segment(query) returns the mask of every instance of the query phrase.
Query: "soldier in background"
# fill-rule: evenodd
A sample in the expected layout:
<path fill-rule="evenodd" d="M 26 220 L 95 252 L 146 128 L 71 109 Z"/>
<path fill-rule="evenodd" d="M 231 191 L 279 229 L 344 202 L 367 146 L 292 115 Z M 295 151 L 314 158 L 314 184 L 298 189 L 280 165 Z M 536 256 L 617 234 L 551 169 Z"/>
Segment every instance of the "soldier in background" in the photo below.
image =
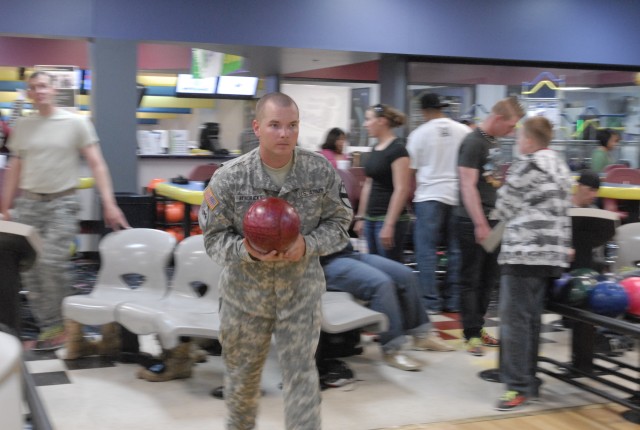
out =
<path fill-rule="evenodd" d="M 326 286 L 318 257 L 340 251 L 348 242 L 348 229 L 353 214 L 339 175 L 322 155 L 296 147 L 299 123 L 299 109 L 291 98 L 281 93 L 269 93 L 258 102 L 253 129 L 260 142 L 258 149 L 228 162 L 216 171 L 205 191 L 199 217 L 208 254 L 224 268 L 219 281 L 221 300 L 220 316 L 221 320 L 220 336 L 225 369 L 224 397 L 228 408 L 227 429 L 254 429 L 259 397 L 261 375 L 273 335 L 276 341 L 278 359 L 282 370 L 286 429 L 320 430 L 320 387 L 314 357 L 320 333 L 321 313 L 321 296 Z M 283 198 L 298 210 L 301 223 L 300 232 L 294 244 L 285 252 L 260 253 L 243 238 L 242 217 L 254 201 L 269 196 Z"/>
<path fill-rule="evenodd" d="M 85 159 L 93 174 L 102 202 L 105 225 L 116 230 L 130 226 L 116 202 L 108 168 L 100 150 L 98 137 L 90 120 L 56 106 L 52 75 L 44 72 L 34 72 L 27 80 L 27 94 L 37 112 L 30 116 L 21 118 L 16 121 L 7 145 L 12 155 L 5 173 L 0 211 L 5 220 L 12 220 L 34 226 L 43 240 L 42 257 L 32 269 L 22 274 L 23 287 L 29 292 L 29 301 L 40 330 L 35 350 L 53 350 L 63 346 L 67 335 L 63 321 L 61 305 L 64 298 L 70 290 L 69 248 L 78 230 L 78 215 L 80 206 L 76 193 L 80 155 Z M 10 212 L 15 201 L 15 210 Z"/>

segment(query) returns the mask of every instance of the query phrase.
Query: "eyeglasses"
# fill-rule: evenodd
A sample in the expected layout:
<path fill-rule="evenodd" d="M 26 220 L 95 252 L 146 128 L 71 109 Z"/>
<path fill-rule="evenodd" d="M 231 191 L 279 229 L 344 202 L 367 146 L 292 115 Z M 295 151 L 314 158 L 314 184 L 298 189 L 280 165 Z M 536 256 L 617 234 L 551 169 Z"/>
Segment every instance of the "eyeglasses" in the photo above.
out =
<path fill-rule="evenodd" d="M 385 111 L 385 107 L 381 104 L 378 104 L 374 106 L 372 108 L 375 114 L 379 117 L 384 116 Z"/>

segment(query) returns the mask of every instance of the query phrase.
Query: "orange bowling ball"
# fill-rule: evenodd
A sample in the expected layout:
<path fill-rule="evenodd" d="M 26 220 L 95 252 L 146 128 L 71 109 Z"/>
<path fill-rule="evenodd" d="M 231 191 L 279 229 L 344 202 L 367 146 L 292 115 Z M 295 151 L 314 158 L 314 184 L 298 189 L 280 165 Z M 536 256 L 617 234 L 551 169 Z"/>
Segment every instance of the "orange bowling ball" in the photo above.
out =
<path fill-rule="evenodd" d="M 166 203 L 165 208 L 165 221 L 171 223 L 177 223 L 182 221 L 184 217 L 184 204 L 181 202 L 169 202 L 171 203 Z"/>
<path fill-rule="evenodd" d="M 159 183 L 166 182 L 166 179 L 162 178 L 153 178 L 148 184 L 146 188 L 147 188 L 147 192 L 151 193 Z"/>

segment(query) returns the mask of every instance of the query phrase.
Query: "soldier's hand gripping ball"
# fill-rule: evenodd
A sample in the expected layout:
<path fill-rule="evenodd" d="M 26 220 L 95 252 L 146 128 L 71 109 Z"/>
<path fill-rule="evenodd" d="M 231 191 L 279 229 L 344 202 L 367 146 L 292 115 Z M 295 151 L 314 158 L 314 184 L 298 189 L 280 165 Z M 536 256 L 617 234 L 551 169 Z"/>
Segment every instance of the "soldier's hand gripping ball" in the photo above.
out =
<path fill-rule="evenodd" d="M 300 227 L 300 219 L 298 214 L 294 207 L 289 204 L 286 200 L 275 197 L 268 197 L 257 201 L 250 206 L 243 219 L 243 225 L 244 235 L 252 247 L 261 252 L 266 254 L 274 250 L 279 253 L 284 252 L 293 244 L 299 235 Z"/>

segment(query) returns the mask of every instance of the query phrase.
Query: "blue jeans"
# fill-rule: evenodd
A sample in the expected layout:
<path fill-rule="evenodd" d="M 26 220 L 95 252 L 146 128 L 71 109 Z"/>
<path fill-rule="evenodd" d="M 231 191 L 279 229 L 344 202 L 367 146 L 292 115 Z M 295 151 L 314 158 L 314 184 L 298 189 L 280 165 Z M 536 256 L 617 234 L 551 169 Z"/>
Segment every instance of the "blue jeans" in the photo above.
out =
<path fill-rule="evenodd" d="M 505 383 L 508 390 L 518 391 L 533 397 L 537 396 L 537 385 L 535 381 L 535 377 L 539 347 L 539 338 L 545 294 L 549 280 L 545 277 L 525 277 L 510 275 L 502 275 L 500 287 L 500 302 L 499 306 L 501 353 L 500 371 L 501 381 Z"/>
<path fill-rule="evenodd" d="M 367 302 L 370 309 L 383 313 L 389 318 L 389 331 L 379 334 L 379 339 L 384 351 L 389 352 L 399 350 L 404 342 L 405 334 L 418 335 L 427 333 L 431 327 L 428 317 L 420 303 L 416 277 L 412 270 L 397 262 L 377 255 L 354 252 L 354 253 L 334 258 L 327 263 L 323 267 L 327 285 L 327 290 L 348 292 L 356 298 Z"/>
<path fill-rule="evenodd" d="M 396 261 L 402 263 L 404 259 L 403 255 L 406 236 L 409 228 L 409 221 L 398 221 L 395 226 L 394 237 L 394 247 L 390 249 L 386 249 L 381 242 L 379 235 L 385 221 L 375 221 L 365 220 L 364 231 L 364 235 L 367 242 L 368 248 L 370 254 L 376 254 Z"/>
<path fill-rule="evenodd" d="M 419 272 L 420 288 L 423 305 L 427 310 L 439 311 L 443 308 L 450 310 L 459 310 L 460 292 L 459 280 L 460 262 L 460 252 L 456 229 L 455 217 L 453 215 L 453 206 L 437 201 L 424 201 L 422 202 L 414 202 L 414 209 L 416 216 L 416 221 L 414 229 L 414 243 L 416 254 L 416 261 Z M 447 271 L 446 284 L 442 290 L 442 298 L 439 292 L 436 273 L 437 265 L 437 248 L 442 243 L 443 235 L 446 240 L 447 260 Z"/>
<path fill-rule="evenodd" d="M 461 315 L 463 327 L 463 335 L 467 340 L 473 337 L 480 337 L 484 322 L 484 317 L 487 311 L 492 290 L 497 287 L 499 280 L 499 267 L 497 262 L 500 246 L 491 253 L 487 253 L 482 246 L 476 243 L 474 225 L 470 218 L 456 217 L 457 230 L 461 254 L 460 278 L 461 292 Z M 498 221 L 490 221 L 492 228 Z"/>

